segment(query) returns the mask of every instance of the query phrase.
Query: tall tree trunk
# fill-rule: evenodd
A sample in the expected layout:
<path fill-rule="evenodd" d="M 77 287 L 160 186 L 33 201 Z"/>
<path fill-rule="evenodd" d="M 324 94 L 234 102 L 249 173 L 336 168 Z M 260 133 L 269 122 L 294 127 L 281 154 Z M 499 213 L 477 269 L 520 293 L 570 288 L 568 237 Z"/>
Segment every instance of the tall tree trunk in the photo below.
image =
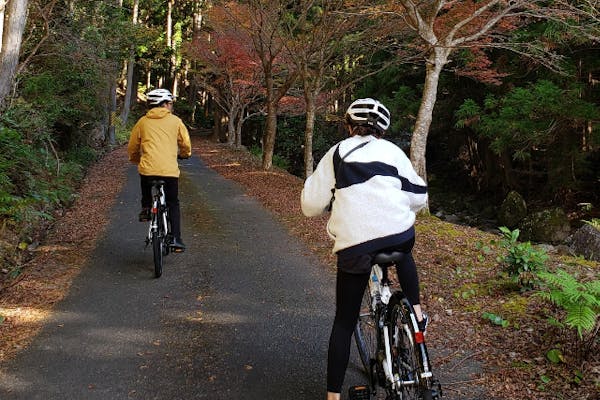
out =
<path fill-rule="evenodd" d="M 188 89 L 188 101 L 191 107 L 191 123 L 195 125 L 197 121 L 196 121 L 197 99 L 198 89 L 195 78 L 190 81 L 190 85 Z"/>
<path fill-rule="evenodd" d="M 4 24 L 5 8 L 8 0 L 0 0 L 0 53 L 2 50 L 3 36 L 4 28 Z"/>
<path fill-rule="evenodd" d="M 111 80 L 110 87 L 109 100 L 110 98 L 109 107 L 110 122 L 109 126 L 108 139 L 109 145 L 114 146 L 116 143 L 116 129 L 117 107 L 117 83 L 115 80 Z"/>
<path fill-rule="evenodd" d="M 0 107 L 2 107 L 12 90 L 19 59 L 20 52 L 23 34 L 26 24 L 28 0 L 9 0 L 6 4 L 4 14 L 5 24 L 2 33 L 2 46 L 0 50 Z"/>
<path fill-rule="evenodd" d="M 236 122 L 238 118 L 239 111 L 237 106 L 233 105 L 230 109 L 228 113 L 227 130 L 227 144 L 231 145 L 235 145 L 236 133 Z"/>
<path fill-rule="evenodd" d="M 194 4 L 195 8 L 193 15 L 193 20 L 192 43 L 194 44 L 200 42 L 202 31 L 201 32 L 203 21 L 203 11 L 202 9 L 203 1 L 197 1 Z M 198 86 L 193 76 L 190 81 L 188 100 L 192 108 L 191 119 L 192 123 L 196 123 L 196 111 L 198 106 L 197 102 L 198 94 Z M 195 72 L 197 69 L 197 61 L 193 60 L 190 62 L 192 63 L 191 67 Z"/>
<path fill-rule="evenodd" d="M 422 99 L 411 141 L 410 158 L 417 173 L 427 182 L 426 161 L 426 151 L 427 139 L 433 116 L 433 111 L 437 97 L 438 86 L 441 70 L 447 62 L 449 51 L 445 49 L 435 48 L 428 60 L 426 67 L 426 76 Z"/>
<path fill-rule="evenodd" d="M 243 125 L 245 121 L 245 115 L 246 111 L 245 109 L 241 109 L 239 113 L 239 116 L 236 122 L 235 135 L 235 147 L 237 148 L 241 148 L 242 146 L 242 131 Z"/>
<path fill-rule="evenodd" d="M 127 67 L 126 93 L 124 99 L 124 103 L 121 115 L 121 119 L 126 125 L 131 106 L 131 102 L 132 94 L 133 90 L 137 90 L 137 87 L 134 87 L 134 80 L 133 82 L 135 63 L 135 48 L 132 46 L 130 50 L 130 54 Z M 136 25 L 138 20 L 139 0 L 134 0 L 132 14 L 132 24 Z"/>
<path fill-rule="evenodd" d="M 135 63 L 133 55 L 133 51 L 131 51 L 130 59 L 127 63 L 127 65 L 126 94 L 125 92 L 123 107 L 120 118 L 125 125 L 127 122 L 131 106 L 131 101 L 134 83 L 133 80 Z"/>
<path fill-rule="evenodd" d="M 272 167 L 273 158 L 277 126 L 277 100 L 269 99 L 267 105 L 267 113 L 265 130 L 263 136 L 263 143 L 262 168 L 269 171 Z"/>
<path fill-rule="evenodd" d="M 277 125 L 277 105 L 274 99 L 274 85 L 272 71 L 268 64 L 264 67 L 265 75 L 265 82 L 266 100 L 267 108 L 266 123 L 263 134 L 262 143 L 262 168 L 265 170 L 270 170 L 272 166 L 272 162 L 274 147 Z"/>
<path fill-rule="evenodd" d="M 132 80 L 132 89 L 130 95 L 129 104 L 130 102 L 130 107 L 129 111 L 131 111 L 131 104 L 136 104 L 138 99 L 138 85 L 140 73 L 140 69 L 138 63 L 134 63 L 134 64 Z"/>
<path fill-rule="evenodd" d="M 227 141 L 227 134 L 223 129 L 226 116 L 221 106 L 215 104 L 213 112 L 213 129 L 212 134 L 210 138 L 213 142 L 222 143 Z"/>
<path fill-rule="evenodd" d="M 193 24 L 192 43 L 198 43 L 202 32 L 201 31 L 203 23 L 203 13 L 201 2 L 197 1 L 196 4 L 196 8 L 193 14 Z"/>
<path fill-rule="evenodd" d="M 314 92 L 308 89 L 305 89 L 306 115 L 304 151 L 305 178 L 308 178 L 313 172 L 313 165 L 314 161 L 313 156 L 313 141 L 316 112 L 316 101 Z"/>
<path fill-rule="evenodd" d="M 146 86 L 147 90 L 150 90 L 151 85 L 151 81 L 152 77 L 151 74 L 152 62 L 148 62 L 147 64 L 146 81 Z"/>
<path fill-rule="evenodd" d="M 298 75 L 296 70 L 286 78 L 286 81 L 275 89 L 275 82 L 273 74 L 273 70 L 270 66 L 265 69 L 265 82 L 267 110 L 266 124 L 263 136 L 262 150 L 263 148 L 262 166 L 263 170 L 270 170 L 272 167 L 272 163 L 277 130 L 277 118 L 279 103 L 281 99 L 288 91 L 291 86 L 296 80 Z"/>
<path fill-rule="evenodd" d="M 175 55 L 173 49 L 173 9 L 175 1 L 173 0 L 168 0 L 168 5 L 166 25 L 166 30 L 167 46 L 172 52 L 169 71 L 169 75 L 170 76 L 166 77 L 168 82 L 172 82 L 172 89 L 176 91 L 177 87 L 176 79 L 175 74 Z"/>

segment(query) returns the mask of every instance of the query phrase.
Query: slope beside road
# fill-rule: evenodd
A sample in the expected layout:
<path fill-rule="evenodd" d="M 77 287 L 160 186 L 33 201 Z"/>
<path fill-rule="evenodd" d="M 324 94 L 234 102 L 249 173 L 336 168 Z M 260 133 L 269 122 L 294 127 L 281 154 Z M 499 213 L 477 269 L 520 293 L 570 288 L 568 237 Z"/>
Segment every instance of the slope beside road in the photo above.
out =
<path fill-rule="evenodd" d="M 4 339 L 0 377 L 0 399 L 298 399 L 319 399 L 324 395 L 326 348 L 333 310 L 334 270 L 328 262 L 329 242 L 325 239 L 307 246 L 300 238 L 320 230 L 322 221 L 305 219 L 300 215 L 282 212 L 293 204 L 297 208 L 298 179 L 283 173 L 255 171 L 241 152 L 237 162 L 214 163 L 219 147 L 205 146 L 195 139 L 195 157 L 182 163 L 180 194 L 184 214 L 183 231 L 188 248 L 187 253 L 167 256 L 164 277 L 152 279 L 152 253 L 142 244 L 146 227 L 135 220 L 138 209 L 138 183 L 135 167 L 127 165 L 122 149 L 107 156 L 97 171 L 92 171 L 76 206 L 60 221 L 19 283 L 3 291 L 0 307 L 4 310 L 21 308 L 1 326 Z M 456 381 L 444 398 L 481 399 L 482 388 L 472 385 L 471 374 L 482 371 L 478 363 L 461 353 L 457 356 L 442 348 L 432 349 L 434 356 L 451 360 L 439 370 L 441 381 Z M 365 383 L 354 355 L 346 379 L 347 385 Z M 241 185 L 225 179 L 214 171 L 235 170 Z M 244 179 L 261 183 L 263 190 L 255 192 L 243 183 Z M 265 198 L 264 187 L 272 194 Z"/>

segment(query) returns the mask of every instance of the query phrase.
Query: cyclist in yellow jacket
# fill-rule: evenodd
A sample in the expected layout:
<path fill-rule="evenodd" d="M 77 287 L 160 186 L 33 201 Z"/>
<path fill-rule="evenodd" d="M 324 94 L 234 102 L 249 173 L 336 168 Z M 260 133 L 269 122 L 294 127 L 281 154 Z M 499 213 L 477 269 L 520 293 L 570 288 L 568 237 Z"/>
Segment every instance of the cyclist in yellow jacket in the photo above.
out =
<path fill-rule="evenodd" d="M 180 210 L 178 195 L 178 180 L 180 173 L 177 158 L 189 158 L 191 154 L 191 145 L 188 130 L 180 118 L 172 114 L 174 96 L 167 89 L 154 89 L 147 94 L 148 112 L 138 120 L 131 132 L 128 148 L 129 160 L 138 166 L 140 177 L 142 198 L 141 202 L 142 210 L 139 215 L 139 221 L 146 221 L 150 220 L 151 194 L 151 181 L 155 179 L 163 179 L 166 200 L 169 210 L 173 240 L 171 247 L 176 251 L 181 252 L 186 249 L 181 237 Z"/>

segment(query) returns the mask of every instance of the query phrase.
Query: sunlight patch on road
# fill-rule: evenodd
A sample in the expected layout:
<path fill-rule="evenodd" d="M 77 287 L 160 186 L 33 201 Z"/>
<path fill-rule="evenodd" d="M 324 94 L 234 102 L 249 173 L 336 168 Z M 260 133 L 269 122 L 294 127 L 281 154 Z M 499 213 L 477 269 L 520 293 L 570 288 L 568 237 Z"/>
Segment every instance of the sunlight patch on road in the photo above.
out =
<path fill-rule="evenodd" d="M 258 176 L 285 176 L 285 174 L 281 172 L 277 171 L 251 171 L 246 173 L 243 175 Z"/>
<path fill-rule="evenodd" d="M 211 167 L 215 168 L 224 167 L 240 167 L 241 165 L 240 163 L 234 162 L 232 163 L 224 164 L 212 165 Z"/>
<path fill-rule="evenodd" d="M 34 323 L 42 321 L 48 317 L 50 311 L 31 307 L 0 307 L 0 315 L 6 318 L 11 319 L 17 319 L 24 323 Z"/>
<path fill-rule="evenodd" d="M 188 316 L 186 319 L 191 321 L 205 323 L 209 322 L 212 323 L 217 323 L 223 325 L 235 324 L 244 323 L 250 322 L 250 319 L 245 315 L 228 312 L 198 312 L 197 314 L 192 316 Z"/>
<path fill-rule="evenodd" d="M 68 246 L 57 244 L 48 244 L 44 245 L 41 245 L 34 250 L 41 253 L 54 252 L 67 251 L 72 250 L 72 248 Z"/>
<path fill-rule="evenodd" d="M 10 373 L 6 371 L 0 371 L 0 387 L 4 387 L 6 391 L 11 392 L 17 392 L 26 391 L 28 388 L 33 387 L 34 383 L 29 381 L 26 381 L 22 379 L 17 375 Z"/>

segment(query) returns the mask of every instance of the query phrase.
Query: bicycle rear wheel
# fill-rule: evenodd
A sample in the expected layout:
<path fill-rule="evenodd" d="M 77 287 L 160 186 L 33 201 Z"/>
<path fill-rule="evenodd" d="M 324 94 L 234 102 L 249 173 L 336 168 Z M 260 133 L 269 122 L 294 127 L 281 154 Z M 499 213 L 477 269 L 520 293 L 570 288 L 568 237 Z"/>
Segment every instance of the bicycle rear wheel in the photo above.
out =
<path fill-rule="evenodd" d="M 152 242 L 153 249 L 154 265 L 155 278 L 159 278 L 162 274 L 163 265 L 164 259 L 164 241 L 162 236 L 159 231 L 154 231 L 151 238 Z"/>
<path fill-rule="evenodd" d="M 429 389 L 427 379 L 422 378 L 423 366 L 423 361 L 420 346 L 424 346 L 424 343 L 420 344 L 416 342 L 415 336 L 416 328 L 414 324 L 417 320 L 410 317 L 412 313 L 414 317 L 414 312 L 407 299 L 397 297 L 391 301 L 394 303 L 391 309 L 390 337 L 392 338 L 393 372 L 398 375 L 402 383 L 400 389 L 402 399 L 411 400 L 432 399 L 432 393 Z"/>
<path fill-rule="evenodd" d="M 362 364 L 366 375 L 372 380 L 372 368 L 373 360 L 375 359 L 377 350 L 377 334 L 376 323 L 372 305 L 372 301 L 368 287 L 364 293 L 359 316 L 354 332 L 354 337 Z"/>

